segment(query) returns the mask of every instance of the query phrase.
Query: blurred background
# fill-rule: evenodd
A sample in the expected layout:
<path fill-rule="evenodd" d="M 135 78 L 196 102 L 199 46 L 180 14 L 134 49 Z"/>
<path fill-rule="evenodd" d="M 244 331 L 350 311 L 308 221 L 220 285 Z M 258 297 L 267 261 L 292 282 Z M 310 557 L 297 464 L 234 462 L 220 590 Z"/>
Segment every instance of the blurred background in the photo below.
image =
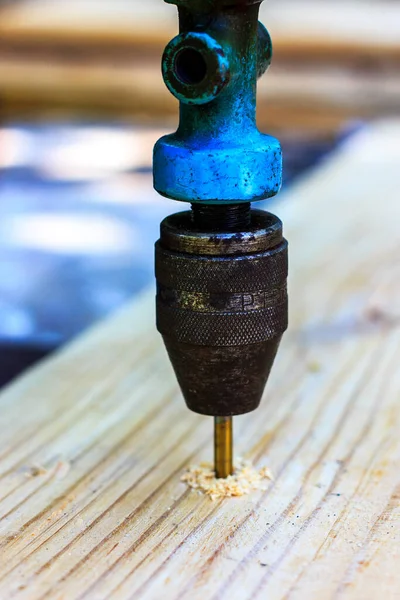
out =
<path fill-rule="evenodd" d="M 160 72 L 160 56 L 166 44 L 177 32 L 176 8 L 159 0 L 1 0 L 0 5 L 0 385 L 130 299 L 153 281 L 153 246 L 162 217 L 186 206 L 159 197 L 152 189 L 151 160 L 152 145 L 161 134 L 173 130 L 177 123 L 177 102 L 165 89 Z M 268 0 L 262 4 L 261 18 L 273 37 L 275 56 L 269 72 L 259 83 L 258 118 L 259 128 L 280 138 L 285 156 L 284 188 L 328 158 L 352 132 L 369 126 L 375 120 L 400 114 L 400 0 Z"/>

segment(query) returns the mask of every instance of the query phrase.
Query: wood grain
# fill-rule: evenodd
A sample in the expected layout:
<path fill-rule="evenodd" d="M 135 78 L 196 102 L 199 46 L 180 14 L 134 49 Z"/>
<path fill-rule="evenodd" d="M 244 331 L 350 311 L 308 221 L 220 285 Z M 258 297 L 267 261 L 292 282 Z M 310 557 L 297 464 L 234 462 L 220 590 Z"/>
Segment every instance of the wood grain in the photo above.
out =
<path fill-rule="evenodd" d="M 187 465 L 211 458 L 212 420 L 190 413 L 185 408 L 154 325 L 152 290 L 0 393 L 1 438 L 0 443 L 0 598 L 37 599 L 221 599 L 238 600 L 300 598 L 373 600 L 383 593 L 387 599 L 399 598 L 400 488 L 400 377 L 398 368 L 400 303 L 398 170 L 400 141 L 400 122 L 392 121 L 361 132 L 328 162 L 285 194 L 275 208 L 284 220 L 291 249 L 291 321 L 261 408 L 255 413 L 235 419 L 236 453 L 271 468 L 276 478 L 266 491 L 242 498 L 216 501 L 190 491 L 179 480 Z"/>
<path fill-rule="evenodd" d="M 90 0 L 76 0 L 55 3 L 50 0 L 31 0 L 7 4 L 0 8 L 0 54 L 1 118 L 51 118 L 55 117 L 124 118 L 163 122 L 177 118 L 177 103 L 165 88 L 160 75 L 160 57 L 167 42 L 177 33 L 176 8 L 159 0 L 118 0 L 97 3 Z M 278 2 L 264 2 L 261 7 L 261 18 L 271 31 L 274 43 L 274 62 L 268 76 L 262 79 L 259 86 L 258 113 L 260 127 L 273 131 L 297 129 L 326 136 L 335 132 L 350 119 L 372 119 L 377 116 L 398 114 L 400 91 L 399 63 L 400 53 L 400 5 L 388 0 L 351 0 L 339 5 L 332 0 L 282 0 Z"/>
<path fill-rule="evenodd" d="M 176 32 L 177 20 L 176 7 L 166 4 L 161 0 L 111 0 L 98 4 L 90 0 L 71 0 L 54 4 L 53 0 L 27 0 L 23 2 L 14 2 L 1 8 L 0 34 L 4 40 L 25 43 L 30 40 L 39 43 L 50 41 L 61 43 L 76 40 L 81 44 L 109 43 L 113 46 L 121 45 L 160 44 L 159 51 Z M 398 57 L 400 52 L 399 25 L 400 7 L 391 0 L 347 0 L 339 6 L 335 0 L 280 0 L 279 2 L 265 1 L 261 6 L 260 17 L 268 26 L 281 52 L 288 46 L 304 52 L 324 52 L 332 56 L 333 46 L 343 59 L 348 59 L 348 53 L 362 51 L 370 56 L 378 54 Z"/>
<path fill-rule="evenodd" d="M 126 118 L 164 123 L 167 119 L 176 122 L 178 110 L 177 100 L 166 89 L 159 72 L 159 60 L 142 64 L 134 60 L 111 64 L 108 60 L 104 62 L 46 62 L 26 57 L 21 60 L 7 58 L 2 60 L 0 53 L 0 80 L 3 84 L 1 113 L 4 117 L 20 115 L 30 116 L 76 115 Z M 398 114 L 400 94 L 400 77 L 394 77 L 392 71 L 382 71 L 373 75 L 352 70 L 345 72 L 333 68 L 305 69 L 297 66 L 290 70 L 278 66 L 259 82 L 258 90 L 258 123 L 261 128 L 275 131 L 292 129 L 329 133 L 336 133 L 339 127 L 351 119 L 370 119 L 379 114 Z"/>

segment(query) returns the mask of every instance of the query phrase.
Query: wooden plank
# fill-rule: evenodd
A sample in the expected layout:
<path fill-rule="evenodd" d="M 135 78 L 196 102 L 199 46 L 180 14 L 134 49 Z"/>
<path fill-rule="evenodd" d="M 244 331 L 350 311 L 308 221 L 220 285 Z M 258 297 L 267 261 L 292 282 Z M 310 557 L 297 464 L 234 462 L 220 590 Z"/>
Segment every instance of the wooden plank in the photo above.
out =
<path fill-rule="evenodd" d="M 0 30 L 1 37 L 11 42 L 32 40 L 37 43 L 77 41 L 81 44 L 111 43 L 117 45 L 149 43 L 164 45 L 176 32 L 177 19 L 175 6 L 165 4 L 162 0 L 114 0 L 110 2 L 94 3 L 90 0 L 72 0 L 55 4 L 52 0 L 33 0 L 7 5 L 1 9 Z M 261 18 L 269 28 L 279 51 L 296 48 L 296 52 L 323 53 L 331 57 L 334 49 L 345 60 L 350 52 L 361 52 L 372 57 L 377 53 L 382 55 L 399 56 L 400 50 L 399 28 L 400 6 L 390 0 L 349 0 L 339 5 L 333 0 L 282 0 L 278 2 L 264 2 L 261 7 Z"/>
<path fill-rule="evenodd" d="M 0 58 L 0 81 L 2 85 L 2 100 L 1 113 L 3 117 L 65 115 L 113 116 L 164 123 L 167 119 L 176 122 L 178 105 L 163 83 L 159 70 L 159 61 L 147 63 L 126 60 L 120 63 L 80 61 L 52 63 L 28 59 L 4 59 Z M 323 135 L 335 133 L 346 121 L 396 114 L 398 110 L 400 94 L 400 77 L 394 77 L 391 71 L 372 74 L 351 70 L 343 71 L 327 68 L 317 70 L 301 68 L 289 70 L 275 66 L 259 83 L 258 106 L 258 123 L 261 128 L 272 131 L 287 130 L 321 131 Z"/>
<path fill-rule="evenodd" d="M 247 497 L 212 502 L 209 498 L 187 490 L 179 478 L 186 465 L 211 458 L 211 420 L 186 411 L 154 325 L 152 291 L 17 381 L 0 394 L 0 536 L 0 598 L 98 599 L 213 598 L 234 600 L 300 598 L 376 599 L 380 593 L 392 600 L 399 596 L 400 491 L 400 377 L 398 367 L 400 296 L 398 267 L 400 206 L 397 200 L 400 122 L 394 120 L 363 131 L 323 166 L 286 193 L 275 208 L 284 219 L 291 250 L 291 324 L 280 351 L 262 407 L 255 413 L 236 419 L 236 453 L 271 468 L 276 477 L 267 490 Z"/>
<path fill-rule="evenodd" d="M 46 0 L 8 4 L 0 9 L 0 82 L 2 89 L 1 118 L 88 117 L 92 119 L 113 117 L 162 122 L 176 118 L 177 105 L 164 86 L 160 76 L 160 56 L 167 41 L 176 34 L 177 24 L 176 8 L 159 0 L 146 2 L 129 0 L 95 3 L 90 0 L 56 3 Z M 295 129 L 314 135 L 329 136 L 350 120 L 397 114 L 399 105 L 400 7 L 392 2 L 354 0 L 339 6 L 330 0 L 284 0 L 280 3 L 264 2 L 261 9 L 261 18 L 268 26 L 273 37 L 275 53 L 273 67 L 260 84 L 258 115 L 260 126 L 273 132 Z"/>

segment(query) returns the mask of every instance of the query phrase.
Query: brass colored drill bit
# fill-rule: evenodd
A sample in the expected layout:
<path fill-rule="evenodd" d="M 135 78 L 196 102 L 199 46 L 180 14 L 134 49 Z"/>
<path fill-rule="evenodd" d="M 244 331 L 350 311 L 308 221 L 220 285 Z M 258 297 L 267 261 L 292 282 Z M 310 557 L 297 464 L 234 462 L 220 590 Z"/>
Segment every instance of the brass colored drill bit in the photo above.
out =
<path fill-rule="evenodd" d="M 233 442 L 232 417 L 214 417 L 214 459 L 216 478 L 225 478 L 229 475 L 233 474 Z"/>

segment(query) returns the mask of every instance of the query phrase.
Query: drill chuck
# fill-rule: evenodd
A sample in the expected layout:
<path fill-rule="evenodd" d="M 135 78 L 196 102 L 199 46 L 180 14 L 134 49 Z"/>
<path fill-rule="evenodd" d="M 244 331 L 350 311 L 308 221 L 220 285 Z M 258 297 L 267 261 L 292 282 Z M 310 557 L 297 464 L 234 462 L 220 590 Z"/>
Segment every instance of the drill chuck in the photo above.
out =
<path fill-rule="evenodd" d="M 221 231 L 208 230 L 196 223 L 191 212 L 176 213 L 162 221 L 160 239 L 156 244 L 157 314 L 157 327 L 161 333 L 188 407 L 198 413 L 217 416 L 229 416 L 250 412 L 258 406 L 283 333 L 287 327 L 287 293 L 286 284 L 288 268 L 287 244 L 282 235 L 282 224 L 276 216 L 260 210 L 249 210 L 249 225 L 245 230 Z"/>

